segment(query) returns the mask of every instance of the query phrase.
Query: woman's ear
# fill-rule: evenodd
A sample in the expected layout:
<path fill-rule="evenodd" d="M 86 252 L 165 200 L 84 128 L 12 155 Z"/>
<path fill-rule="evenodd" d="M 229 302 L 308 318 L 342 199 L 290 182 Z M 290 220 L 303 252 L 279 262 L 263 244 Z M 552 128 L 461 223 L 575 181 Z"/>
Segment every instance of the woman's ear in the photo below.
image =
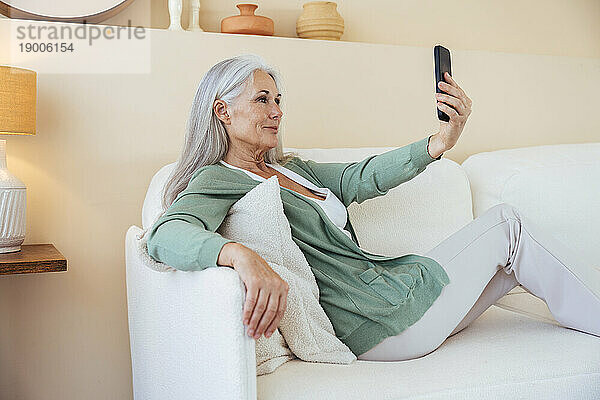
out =
<path fill-rule="evenodd" d="M 225 124 L 230 124 L 230 116 L 228 110 L 227 105 L 224 101 L 220 100 L 216 100 L 213 104 L 213 110 L 216 116 Z"/>

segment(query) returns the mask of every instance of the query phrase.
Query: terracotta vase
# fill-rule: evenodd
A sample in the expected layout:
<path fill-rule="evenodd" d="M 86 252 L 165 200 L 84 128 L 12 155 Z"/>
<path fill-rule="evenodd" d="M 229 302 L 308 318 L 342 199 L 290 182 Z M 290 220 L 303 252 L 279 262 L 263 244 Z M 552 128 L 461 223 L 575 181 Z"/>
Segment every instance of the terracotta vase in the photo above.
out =
<path fill-rule="evenodd" d="M 320 1 L 305 3 L 303 6 L 303 12 L 296 22 L 296 30 L 298 37 L 311 39 L 334 40 L 340 40 L 344 30 L 344 20 L 337 11 L 337 6 L 336 2 Z"/>
<path fill-rule="evenodd" d="M 237 4 L 236 6 L 240 11 L 240 15 L 232 16 L 225 18 L 221 21 L 221 32 L 224 33 L 249 34 L 271 36 L 274 32 L 274 24 L 273 20 L 267 17 L 254 15 L 254 11 L 259 7 L 255 4 Z"/>

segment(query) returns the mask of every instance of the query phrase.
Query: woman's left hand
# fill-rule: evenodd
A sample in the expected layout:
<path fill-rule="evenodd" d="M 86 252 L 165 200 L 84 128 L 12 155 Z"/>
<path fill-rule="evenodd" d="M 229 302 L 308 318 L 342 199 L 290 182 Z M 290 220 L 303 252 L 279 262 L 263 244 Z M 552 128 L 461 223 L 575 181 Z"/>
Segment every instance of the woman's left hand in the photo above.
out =
<path fill-rule="evenodd" d="M 449 116 L 449 122 L 440 121 L 440 138 L 446 147 L 446 151 L 452 148 L 456 143 L 461 134 L 465 124 L 471 112 L 472 101 L 463 90 L 450 75 L 447 71 L 444 78 L 448 83 L 441 81 L 439 83 L 439 89 L 447 93 L 436 93 L 437 107 Z"/>

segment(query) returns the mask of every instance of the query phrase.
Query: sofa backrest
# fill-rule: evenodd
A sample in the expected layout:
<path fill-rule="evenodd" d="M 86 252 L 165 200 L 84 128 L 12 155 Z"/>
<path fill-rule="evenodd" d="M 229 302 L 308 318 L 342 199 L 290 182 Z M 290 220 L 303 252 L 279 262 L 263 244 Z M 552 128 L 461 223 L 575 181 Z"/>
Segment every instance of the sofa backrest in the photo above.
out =
<path fill-rule="evenodd" d="M 473 220 L 471 197 L 468 179 L 460 165 L 451 160 L 443 158 L 432 163 L 420 174 L 411 180 L 391 189 L 386 195 L 371 199 L 359 204 L 353 203 L 348 208 L 349 218 L 356 232 L 360 247 L 373 253 L 394 256 L 410 253 L 423 254 L 468 223 Z M 296 152 L 302 159 L 309 159 L 319 162 L 353 162 L 394 149 L 394 147 L 362 147 L 364 148 L 304 149 L 289 148 L 285 150 Z"/>
<path fill-rule="evenodd" d="M 600 266 L 600 189 L 600 143 L 581 143 L 537 146 L 478 153 L 470 156 L 461 164 L 468 176 L 472 190 L 474 217 L 480 216 L 487 209 L 499 203 L 509 203 L 593 265 Z"/>
<path fill-rule="evenodd" d="M 142 227 L 144 230 L 150 228 L 164 210 L 162 206 L 162 192 L 165 185 L 177 162 L 173 162 L 162 167 L 153 176 L 149 185 L 142 208 Z"/>
<path fill-rule="evenodd" d="M 371 199 L 359 204 L 354 203 L 348 207 L 350 221 L 355 229 L 361 248 L 374 253 L 386 255 L 401 255 L 409 253 L 423 254 L 473 219 L 470 188 L 467 176 L 456 162 L 443 158 L 427 166 L 426 170 L 410 181 L 390 190 L 386 195 Z M 286 148 L 283 150 L 295 152 L 301 159 L 309 159 L 319 162 L 354 162 L 393 149 L 393 147 L 370 147 L 362 148 L 307 149 Z M 149 228 L 162 212 L 160 201 L 161 191 L 176 163 L 171 163 L 161 168 L 153 177 L 146 195 L 142 212 L 143 229 Z"/>

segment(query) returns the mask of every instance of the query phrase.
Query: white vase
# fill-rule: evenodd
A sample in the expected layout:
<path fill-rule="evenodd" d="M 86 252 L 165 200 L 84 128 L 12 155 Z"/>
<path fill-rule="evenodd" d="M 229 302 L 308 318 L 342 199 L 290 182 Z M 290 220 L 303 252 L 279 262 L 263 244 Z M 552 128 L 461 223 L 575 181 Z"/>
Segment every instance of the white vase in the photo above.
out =
<path fill-rule="evenodd" d="M 0 253 L 16 252 L 21 250 L 21 245 L 25 238 L 26 218 L 25 220 L 26 200 L 26 187 L 20 180 L 8 171 L 6 161 L 5 152 L 6 140 L 0 140 Z"/>
<path fill-rule="evenodd" d="M 168 0 L 168 7 L 170 18 L 170 23 L 169 30 L 182 31 L 184 30 L 181 25 L 182 5 L 182 0 Z"/>
<path fill-rule="evenodd" d="M 199 11 L 201 6 L 200 4 L 200 0 L 190 0 L 190 8 L 189 21 L 188 31 L 194 31 L 203 32 L 199 24 Z"/>

